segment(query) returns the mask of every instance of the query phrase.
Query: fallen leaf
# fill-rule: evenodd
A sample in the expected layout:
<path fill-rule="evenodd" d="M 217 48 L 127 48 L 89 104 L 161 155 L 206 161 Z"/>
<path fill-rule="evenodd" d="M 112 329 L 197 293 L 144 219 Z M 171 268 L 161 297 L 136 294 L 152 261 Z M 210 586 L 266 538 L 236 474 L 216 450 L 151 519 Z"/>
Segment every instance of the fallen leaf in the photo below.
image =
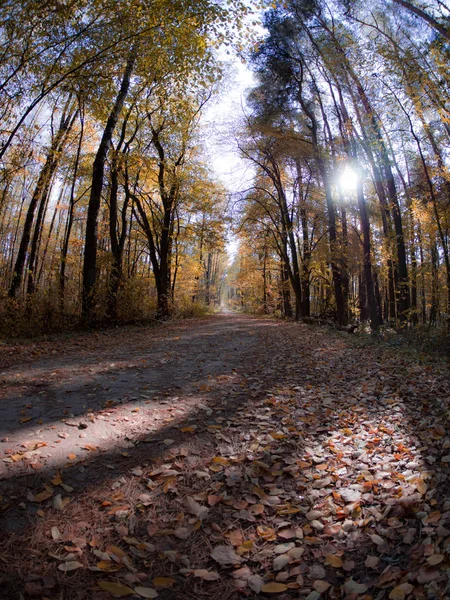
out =
<path fill-rule="evenodd" d="M 273 559 L 273 567 L 274 571 L 279 571 L 283 569 L 289 562 L 289 557 L 287 554 L 283 554 L 278 556 Z"/>
<path fill-rule="evenodd" d="M 348 579 L 344 584 L 344 590 L 346 594 L 362 594 L 366 592 L 368 588 L 368 586 L 367 585 L 356 582 L 352 579 Z"/>
<path fill-rule="evenodd" d="M 211 554 L 211 556 L 215 561 L 224 566 L 229 565 L 240 564 L 242 561 L 242 557 L 238 556 L 234 549 L 230 546 L 224 545 L 216 546 Z"/>
<path fill-rule="evenodd" d="M 335 568 L 339 568 L 342 567 L 343 563 L 342 559 L 337 555 L 327 555 L 325 558 L 325 564 L 327 564 Z"/>
<path fill-rule="evenodd" d="M 99 581 L 98 584 L 100 588 L 116 597 L 123 597 L 135 594 L 134 590 L 127 586 L 119 583 L 103 581 Z"/>
<path fill-rule="evenodd" d="M 331 584 L 323 580 L 316 580 L 313 582 L 313 586 L 314 590 L 321 594 L 325 593 L 331 586 Z"/>
<path fill-rule="evenodd" d="M 377 534 L 372 534 L 370 537 L 373 543 L 377 545 L 378 546 L 380 546 L 384 544 L 384 541 L 382 537 Z"/>
<path fill-rule="evenodd" d="M 197 577 L 203 579 L 201 580 L 210 581 L 214 581 L 220 578 L 220 574 L 215 571 L 210 571 L 203 569 L 197 569 L 193 571 L 194 577 Z"/>
<path fill-rule="evenodd" d="M 261 592 L 262 588 L 264 585 L 264 579 L 259 575 L 253 575 L 248 578 L 247 583 L 249 588 L 254 592 L 258 594 Z"/>
<path fill-rule="evenodd" d="M 64 562 L 59 565 L 58 564 L 58 569 L 63 572 L 69 572 L 83 567 L 84 565 L 81 563 L 77 561 L 66 561 L 68 562 Z"/>
<path fill-rule="evenodd" d="M 138 587 L 134 588 L 134 592 L 136 593 L 143 598 L 149 599 L 153 599 L 158 597 L 158 595 L 157 591 L 152 588 L 144 587 L 139 586 L 141 587 Z"/>
<path fill-rule="evenodd" d="M 61 474 L 59 471 L 53 478 L 51 481 L 52 484 L 56 486 L 56 485 L 60 485 L 62 483 L 62 479 Z"/>
<path fill-rule="evenodd" d="M 44 501 L 50 498 L 53 494 L 53 490 L 49 489 L 46 489 L 46 490 L 34 496 L 33 501 L 39 503 Z"/>
<path fill-rule="evenodd" d="M 366 558 L 365 562 L 365 566 L 369 568 L 373 568 L 377 567 L 380 561 L 379 557 L 368 555 Z"/>
<path fill-rule="evenodd" d="M 188 496 L 185 500 L 185 505 L 188 512 L 196 516 L 202 520 L 208 515 L 209 511 L 208 507 L 200 505 L 194 498 Z"/>
<path fill-rule="evenodd" d="M 166 589 L 172 587 L 176 581 L 174 578 L 168 577 L 157 577 L 152 580 L 153 585 Z"/>
<path fill-rule="evenodd" d="M 288 589 L 287 585 L 280 583 L 273 582 L 266 584 L 261 587 L 261 592 L 271 594 L 280 593 L 285 591 Z"/>

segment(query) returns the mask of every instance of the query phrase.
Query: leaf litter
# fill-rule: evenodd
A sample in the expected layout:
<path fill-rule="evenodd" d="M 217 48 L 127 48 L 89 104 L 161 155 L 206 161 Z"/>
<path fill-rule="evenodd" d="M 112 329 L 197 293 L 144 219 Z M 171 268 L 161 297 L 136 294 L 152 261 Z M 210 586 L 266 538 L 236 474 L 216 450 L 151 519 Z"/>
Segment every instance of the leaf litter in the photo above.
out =
<path fill-rule="evenodd" d="M 45 575 L 38 573 L 24 585 L 53 600 L 65 586 L 77 587 L 77 577 L 88 577 L 91 598 L 253 598 L 260 597 L 364 600 L 449 598 L 450 592 L 450 495 L 449 383 L 445 375 L 411 358 L 401 358 L 379 345 L 358 350 L 343 334 L 325 334 L 315 328 L 246 320 L 255 338 L 231 376 L 211 373 L 201 392 L 204 406 L 177 435 L 163 436 L 160 454 L 124 469 L 83 494 L 65 482 L 66 468 L 58 469 L 27 501 L 41 512 L 32 535 L 33 557 L 22 556 L 19 543 L 10 554 L 26 564 L 45 564 Z M 71 490 L 66 497 L 57 491 L 63 485 Z M 97 450 L 97 445 L 83 444 L 87 450 Z"/>

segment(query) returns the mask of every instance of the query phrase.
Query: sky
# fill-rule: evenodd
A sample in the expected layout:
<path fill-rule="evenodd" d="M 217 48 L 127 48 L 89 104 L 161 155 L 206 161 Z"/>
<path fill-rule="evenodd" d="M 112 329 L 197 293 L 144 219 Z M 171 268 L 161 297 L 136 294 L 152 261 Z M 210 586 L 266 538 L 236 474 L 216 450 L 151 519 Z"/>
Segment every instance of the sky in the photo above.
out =
<path fill-rule="evenodd" d="M 251 166 L 239 156 L 234 136 L 247 111 L 246 102 L 247 93 L 255 83 L 252 74 L 245 64 L 241 62 L 239 58 L 235 57 L 227 59 L 227 72 L 221 93 L 207 106 L 202 119 L 202 127 L 206 154 L 209 160 L 213 173 L 229 192 L 231 203 L 233 194 L 248 188 L 251 184 L 253 173 Z M 238 243 L 236 238 L 231 232 L 228 236 L 227 251 L 229 263 L 232 262 L 238 250 Z"/>
<path fill-rule="evenodd" d="M 247 163 L 239 157 L 234 139 L 234 134 L 247 111 L 246 104 L 246 98 L 248 91 L 255 83 L 251 71 L 236 56 L 226 60 L 227 71 L 223 85 L 218 96 L 211 100 L 204 113 L 202 121 L 203 134 L 207 155 L 211 162 L 211 167 L 218 178 L 230 192 L 236 192 L 245 189 L 251 177 Z"/>

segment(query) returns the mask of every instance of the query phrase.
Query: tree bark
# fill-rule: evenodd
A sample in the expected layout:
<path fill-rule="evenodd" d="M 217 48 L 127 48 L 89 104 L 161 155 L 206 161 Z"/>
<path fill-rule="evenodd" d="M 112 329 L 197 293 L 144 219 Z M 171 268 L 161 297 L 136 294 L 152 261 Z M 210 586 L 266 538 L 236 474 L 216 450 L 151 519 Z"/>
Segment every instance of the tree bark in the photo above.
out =
<path fill-rule="evenodd" d="M 137 52 L 134 48 L 127 61 L 120 88 L 113 107 L 106 124 L 93 164 L 92 183 L 87 216 L 83 265 L 82 296 L 82 317 L 85 324 L 90 325 L 93 320 L 93 298 L 97 275 L 98 216 L 100 208 L 105 164 L 114 131 L 130 87 L 131 77 L 136 62 Z"/>

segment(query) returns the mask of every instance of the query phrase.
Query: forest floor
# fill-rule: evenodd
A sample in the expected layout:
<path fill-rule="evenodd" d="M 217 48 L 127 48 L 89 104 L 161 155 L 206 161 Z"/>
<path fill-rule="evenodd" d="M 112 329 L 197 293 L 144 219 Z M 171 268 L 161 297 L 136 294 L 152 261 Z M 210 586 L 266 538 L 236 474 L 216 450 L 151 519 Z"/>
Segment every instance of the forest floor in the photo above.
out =
<path fill-rule="evenodd" d="M 354 336 L 306 325 L 222 313 L 215 316 L 144 328 L 134 327 L 56 337 L 52 340 L 0 345 L 0 599 L 109 600 L 114 597 L 189 600 L 222 600 L 244 598 L 382 600 L 450 598 L 450 382 L 445 365 L 424 365 L 411 354 L 407 356 L 380 343 L 360 344 Z"/>

